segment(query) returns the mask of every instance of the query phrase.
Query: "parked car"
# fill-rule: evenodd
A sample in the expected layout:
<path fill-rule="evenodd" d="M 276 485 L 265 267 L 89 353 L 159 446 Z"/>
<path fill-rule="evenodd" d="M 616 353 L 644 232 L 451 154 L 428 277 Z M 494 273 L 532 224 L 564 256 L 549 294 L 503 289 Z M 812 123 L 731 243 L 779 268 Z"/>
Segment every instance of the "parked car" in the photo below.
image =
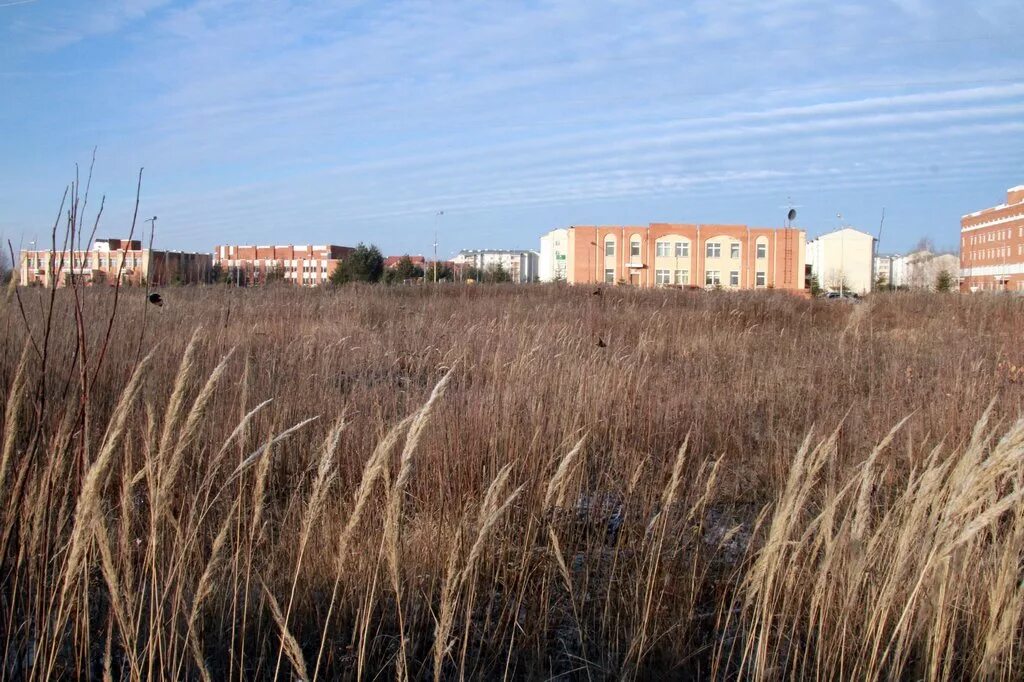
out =
<path fill-rule="evenodd" d="M 853 303 L 859 302 L 861 300 L 857 294 L 849 292 L 842 292 L 830 291 L 825 294 L 824 298 L 831 300 L 836 300 Z"/>

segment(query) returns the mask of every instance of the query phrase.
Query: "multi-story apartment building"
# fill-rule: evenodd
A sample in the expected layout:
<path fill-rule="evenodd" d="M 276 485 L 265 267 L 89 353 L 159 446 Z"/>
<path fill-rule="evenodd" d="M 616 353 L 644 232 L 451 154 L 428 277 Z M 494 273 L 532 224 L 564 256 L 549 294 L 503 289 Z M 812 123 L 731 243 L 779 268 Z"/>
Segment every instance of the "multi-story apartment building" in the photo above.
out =
<path fill-rule="evenodd" d="M 247 286 L 277 280 L 302 286 L 316 286 L 326 283 L 340 261 L 355 249 L 350 247 L 331 245 L 217 245 L 214 250 L 213 261 L 230 281 L 242 286 Z"/>
<path fill-rule="evenodd" d="M 529 250 L 516 250 L 487 249 L 483 250 L 464 250 L 459 252 L 452 261 L 458 271 L 464 271 L 465 268 L 472 267 L 485 272 L 489 269 L 499 266 L 509 274 L 512 282 L 519 283 L 537 282 L 538 278 L 538 265 L 539 253 Z"/>
<path fill-rule="evenodd" d="M 18 281 L 22 285 L 67 286 L 73 279 L 85 285 L 105 284 L 140 285 L 148 283 L 157 286 L 172 283 L 201 283 L 209 280 L 212 263 L 210 254 L 144 249 L 140 240 L 114 239 L 95 239 L 90 250 L 21 250 Z"/>
<path fill-rule="evenodd" d="M 812 273 L 817 278 L 819 286 L 823 289 L 860 294 L 866 294 L 872 290 L 875 277 L 875 248 L 876 238 L 872 235 L 847 226 L 815 238 L 807 243 L 806 259 Z"/>
<path fill-rule="evenodd" d="M 1009 291 L 1024 293 L 1024 184 L 1008 189 L 1006 203 L 962 216 L 961 220 L 960 289 L 964 292 L 989 291 Z"/>
<path fill-rule="evenodd" d="M 549 269 L 541 275 L 552 280 L 555 272 L 564 272 L 567 283 L 620 283 L 643 287 L 665 286 L 669 285 L 744 289 L 765 288 L 804 290 L 805 231 L 794 228 L 756 228 L 743 225 L 651 223 L 647 226 L 575 226 L 550 232 L 540 240 Z"/>
<path fill-rule="evenodd" d="M 954 253 L 935 253 L 923 248 L 904 255 L 896 254 L 879 255 L 875 257 L 875 281 L 882 288 L 915 289 L 933 289 L 937 286 L 940 275 L 944 273 L 951 278 L 954 286 L 959 276 L 959 257 Z"/>

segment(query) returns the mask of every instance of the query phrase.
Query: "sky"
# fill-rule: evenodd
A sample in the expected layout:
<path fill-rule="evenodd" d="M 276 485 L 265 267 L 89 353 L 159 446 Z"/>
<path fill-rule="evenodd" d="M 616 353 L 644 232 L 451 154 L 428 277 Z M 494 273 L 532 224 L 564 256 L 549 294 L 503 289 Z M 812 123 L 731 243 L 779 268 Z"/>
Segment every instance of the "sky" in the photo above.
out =
<path fill-rule="evenodd" d="M 573 224 L 724 223 L 780 227 L 791 204 L 810 237 L 846 224 L 881 236 L 880 251 L 907 251 L 923 238 L 956 249 L 960 215 L 1004 202 L 1006 188 L 1024 183 L 1024 22 L 1018 0 L 838 0 L 466 1 L 0 0 L 0 234 L 17 247 L 50 234 L 65 186 L 96 157 L 89 212 L 106 196 L 98 234 L 123 237 L 131 225 L 139 169 L 144 167 L 139 217 L 157 216 L 156 247 L 210 252 L 216 243 L 375 243 L 387 254 L 431 254 L 436 230 L 441 258 L 463 248 L 538 248 L 541 233 Z"/>

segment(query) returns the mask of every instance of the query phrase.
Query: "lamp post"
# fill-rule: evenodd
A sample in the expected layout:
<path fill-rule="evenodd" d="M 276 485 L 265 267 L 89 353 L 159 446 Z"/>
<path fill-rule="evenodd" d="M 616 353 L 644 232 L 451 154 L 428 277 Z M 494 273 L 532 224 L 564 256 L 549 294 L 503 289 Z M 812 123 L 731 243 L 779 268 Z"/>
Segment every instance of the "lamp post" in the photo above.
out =
<path fill-rule="evenodd" d="M 434 221 L 434 229 L 433 258 L 433 280 L 436 285 L 437 282 L 437 258 L 438 236 L 438 226 L 440 217 L 444 215 L 444 210 L 440 210 L 435 214 Z"/>
<path fill-rule="evenodd" d="M 841 213 L 837 213 L 837 216 L 839 223 L 841 249 L 840 260 L 841 265 L 840 270 L 840 298 L 844 298 L 845 270 L 845 235 L 843 231 L 842 217 Z"/>
<path fill-rule="evenodd" d="M 151 231 L 150 233 L 149 248 L 150 253 L 144 255 L 143 276 L 146 281 L 146 285 L 147 295 L 150 284 L 149 270 L 150 260 L 152 257 L 152 247 L 155 231 L 155 227 L 158 217 L 153 215 L 152 217 L 144 220 L 143 223 L 150 223 Z"/>

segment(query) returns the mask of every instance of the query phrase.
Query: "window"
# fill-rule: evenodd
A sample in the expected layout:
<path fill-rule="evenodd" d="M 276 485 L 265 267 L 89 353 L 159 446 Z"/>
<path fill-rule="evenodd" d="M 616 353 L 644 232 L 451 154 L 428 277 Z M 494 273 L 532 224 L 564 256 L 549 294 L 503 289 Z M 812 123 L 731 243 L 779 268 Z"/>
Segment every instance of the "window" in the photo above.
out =
<path fill-rule="evenodd" d="M 709 286 L 715 286 L 720 285 L 720 272 L 716 271 L 708 270 L 706 273 L 705 284 Z"/>
<path fill-rule="evenodd" d="M 615 257 L 615 242 L 613 237 L 607 237 L 605 241 L 605 257 Z"/>
<path fill-rule="evenodd" d="M 740 246 L 737 242 L 730 245 L 730 258 L 736 259 L 740 258 Z"/>
<path fill-rule="evenodd" d="M 730 286 L 735 286 L 733 287 L 739 286 L 739 271 L 730 271 Z"/>
<path fill-rule="evenodd" d="M 630 258 L 639 258 L 641 254 L 641 243 L 639 237 L 635 237 L 631 239 L 630 246 Z"/>
<path fill-rule="evenodd" d="M 615 270 L 610 268 L 609 269 L 605 269 L 604 274 L 604 283 L 614 283 L 615 279 Z"/>
<path fill-rule="evenodd" d="M 720 257 L 721 251 L 721 244 L 717 242 L 708 242 L 706 245 L 706 257 L 711 258 L 716 258 Z"/>
<path fill-rule="evenodd" d="M 656 257 L 666 257 L 670 255 L 671 242 L 658 241 L 656 244 Z"/>
<path fill-rule="evenodd" d="M 756 259 L 766 259 L 767 245 L 763 243 L 756 244 Z"/>
<path fill-rule="evenodd" d="M 688 270 L 675 270 L 675 284 L 680 285 L 689 285 L 689 274 Z"/>
<path fill-rule="evenodd" d="M 675 257 L 689 257 L 689 242 L 675 242 Z"/>
<path fill-rule="evenodd" d="M 657 269 L 656 272 L 656 284 L 661 285 L 666 285 L 671 283 L 670 274 L 670 270 L 666 269 Z"/>
<path fill-rule="evenodd" d="M 755 285 L 758 287 L 762 287 L 766 286 L 766 273 L 763 271 L 757 271 L 755 277 Z"/>

